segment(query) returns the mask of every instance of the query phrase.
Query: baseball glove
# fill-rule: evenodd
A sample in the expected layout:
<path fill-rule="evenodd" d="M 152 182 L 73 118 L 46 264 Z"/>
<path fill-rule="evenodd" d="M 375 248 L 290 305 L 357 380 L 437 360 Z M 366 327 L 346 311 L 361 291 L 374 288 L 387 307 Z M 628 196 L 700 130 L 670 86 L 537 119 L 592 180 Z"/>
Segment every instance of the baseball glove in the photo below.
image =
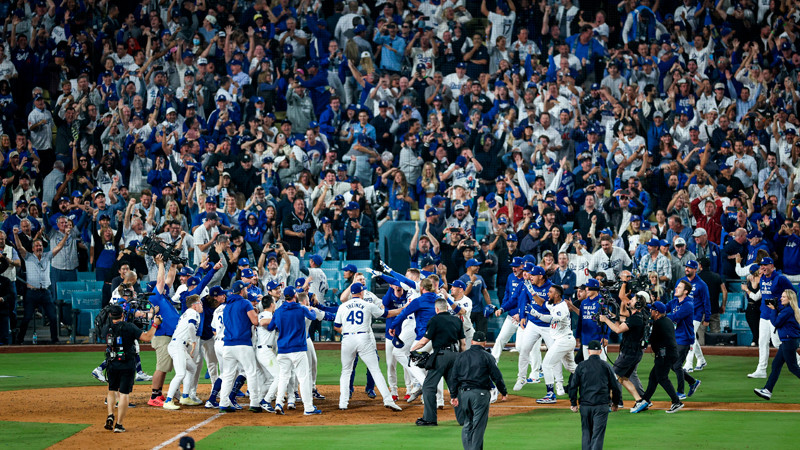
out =
<path fill-rule="evenodd" d="M 486 305 L 484 308 L 483 315 L 487 318 L 491 317 L 497 309 L 496 305 L 491 304 L 490 305 Z"/>
<path fill-rule="evenodd" d="M 431 357 L 431 353 L 422 352 L 416 351 L 410 351 L 410 362 L 416 366 L 422 368 L 426 368 L 427 363 L 429 358 Z"/>

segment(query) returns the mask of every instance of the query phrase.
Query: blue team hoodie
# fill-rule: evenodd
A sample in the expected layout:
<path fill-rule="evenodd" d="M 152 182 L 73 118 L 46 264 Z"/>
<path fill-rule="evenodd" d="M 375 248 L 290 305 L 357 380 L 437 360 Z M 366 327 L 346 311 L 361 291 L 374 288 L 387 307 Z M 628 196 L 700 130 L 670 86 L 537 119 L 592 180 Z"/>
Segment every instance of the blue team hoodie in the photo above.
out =
<path fill-rule="evenodd" d="M 316 320 L 316 315 L 305 307 L 295 302 L 284 302 L 275 312 L 272 320 L 268 326 L 268 331 L 278 330 L 278 337 L 277 342 L 279 354 L 283 354 L 299 352 L 305 352 L 307 349 L 307 339 L 305 319 Z"/>
<path fill-rule="evenodd" d="M 522 278 L 518 277 L 512 273 L 507 280 L 505 294 L 504 298 L 501 304 L 501 308 L 511 316 L 518 314 L 517 293 L 517 289 L 522 286 L 524 281 Z"/>
<path fill-rule="evenodd" d="M 688 296 L 692 300 L 694 309 L 693 312 L 693 320 L 701 322 L 709 321 L 711 317 L 710 302 L 710 296 L 707 284 L 698 276 L 696 274 L 693 280 L 691 280 L 687 277 L 682 278 L 679 282 L 683 280 L 690 282 L 692 286 L 692 290 Z"/>
<path fill-rule="evenodd" d="M 223 341 L 225 346 L 252 346 L 252 324 L 248 316 L 248 312 L 254 309 L 251 303 L 239 295 L 235 294 L 227 297 L 226 304 L 222 317 L 225 331 Z"/>
<path fill-rule="evenodd" d="M 608 339 L 609 333 L 608 329 L 606 329 L 605 334 L 602 329 L 592 318 L 600 311 L 599 295 L 595 295 L 594 297 L 583 300 L 580 304 L 581 326 L 581 332 L 580 337 L 582 345 L 587 345 L 592 340 Z"/>
<path fill-rule="evenodd" d="M 772 310 L 771 319 L 770 317 L 771 322 L 775 327 L 781 341 L 800 338 L 800 325 L 798 323 L 794 314 L 794 310 L 789 306 L 780 305 L 774 310 Z"/>
<path fill-rule="evenodd" d="M 675 332 L 676 341 L 677 345 L 693 345 L 695 338 L 693 323 L 694 308 L 692 300 L 687 296 L 685 300 L 681 302 L 677 297 L 668 303 L 667 308 L 671 312 L 666 316 L 673 321 L 676 327 Z"/>
<path fill-rule="evenodd" d="M 399 308 L 407 301 L 407 296 L 405 293 L 401 299 L 397 297 L 392 289 L 389 289 L 383 297 L 382 302 L 383 306 L 386 311 Z M 389 330 L 393 328 L 397 325 L 397 317 L 386 318 L 385 338 L 390 341 L 394 338 L 389 334 Z"/>
<path fill-rule="evenodd" d="M 159 314 L 162 319 L 162 323 L 156 331 L 154 336 L 172 336 L 177 326 L 180 319 L 180 315 L 175 308 L 170 298 L 166 295 L 168 292 L 165 287 L 165 293 L 163 294 L 157 291 L 157 287 L 152 290 L 156 295 L 151 296 L 149 300 L 153 305 L 159 307 Z"/>
<path fill-rule="evenodd" d="M 796 275 L 800 274 L 800 236 L 792 234 L 793 235 L 776 235 L 776 241 L 778 244 L 778 248 L 783 247 L 783 262 L 784 266 L 783 271 L 785 275 Z"/>
<path fill-rule="evenodd" d="M 790 289 L 794 289 L 790 281 L 784 276 L 775 271 L 774 270 L 770 277 L 761 276 L 760 281 L 760 291 L 762 295 L 762 303 L 760 309 L 760 319 L 770 320 L 772 316 L 772 311 L 767 305 L 767 300 L 776 300 L 779 305 L 780 303 L 780 298 L 784 290 Z"/>
<path fill-rule="evenodd" d="M 399 335 L 401 331 L 401 325 L 406 318 L 412 314 L 415 314 L 416 324 L 416 340 L 420 340 L 425 334 L 427 330 L 427 325 L 429 320 L 436 315 L 435 308 L 435 302 L 438 296 L 434 293 L 426 293 L 411 301 L 395 319 L 394 326 L 395 334 Z"/>
<path fill-rule="evenodd" d="M 524 310 L 525 318 L 531 323 L 538 326 L 549 327 L 550 323 L 546 323 L 532 315 L 533 309 L 543 315 L 551 314 L 544 304 L 540 306 L 533 299 L 534 293 L 547 302 L 549 290 L 552 284 L 549 280 L 545 280 L 545 282 L 542 286 L 538 286 L 532 283 L 524 283 L 520 285 L 519 291 L 521 295 L 518 300 L 518 305 L 522 310 L 520 315 L 522 319 L 522 313 Z"/>

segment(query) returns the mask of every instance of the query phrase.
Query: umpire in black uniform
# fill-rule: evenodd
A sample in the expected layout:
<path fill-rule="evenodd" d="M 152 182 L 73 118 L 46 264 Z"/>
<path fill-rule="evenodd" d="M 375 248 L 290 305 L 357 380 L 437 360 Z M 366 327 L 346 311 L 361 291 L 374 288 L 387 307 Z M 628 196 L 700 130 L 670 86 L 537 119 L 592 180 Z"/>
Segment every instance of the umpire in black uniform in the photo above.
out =
<path fill-rule="evenodd" d="M 578 393 L 580 389 L 580 406 L 582 433 L 582 449 L 602 449 L 609 410 L 609 391 L 611 395 L 612 410 L 617 411 L 621 398 L 621 390 L 610 365 L 599 357 L 603 350 L 600 341 L 592 340 L 588 345 L 589 358 L 581 362 L 576 369 L 570 380 L 569 387 L 569 395 L 572 412 L 578 412 Z"/>
<path fill-rule="evenodd" d="M 428 371 L 423 384 L 424 412 L 423 417 L 416 421 L 417 426 L 437 426 L 437 406 L 436 395 L 439 381 L 444 377 L 448 387 L 453 385 L 452 375 L 452 368 L 460 351 L 466 348 L 465 335 L 462 321 L 449 313 L 449 307 L 446 300 L 440 298 L 435 301 L 436 315 L 429 320 L 425 336 L 411 348 L 412 352 L 424 347 L 430 341 L 434 350 L 428 359 L 425 367 Z"/>
<path fill-rule="evenodd" d="M 447 385 L 450 391 L 451 403 L 455 408 L 458 421 L 463 427 L 462 432 L 462 442 L 464 449 L 483 449 L 484 435 L 488 420 L 488 413 L 491 395 L 492 383 L 496 386 L 502 396 L 504 402 L 507 398 L 507 390 L 501 373 L 494 359 L 484 347 L 486 340 L 486 334 L 478 330 L 473 336 L 470 348 L 458 356 L 452 368 L 452 377 L 453 383 Z"/>

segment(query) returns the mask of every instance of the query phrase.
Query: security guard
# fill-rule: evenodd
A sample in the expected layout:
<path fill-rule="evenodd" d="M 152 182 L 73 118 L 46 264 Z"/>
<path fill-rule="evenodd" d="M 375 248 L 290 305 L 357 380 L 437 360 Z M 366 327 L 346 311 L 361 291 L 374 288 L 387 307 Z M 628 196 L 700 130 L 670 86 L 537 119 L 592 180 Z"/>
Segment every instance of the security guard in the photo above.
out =
<path fill-rule="evenodd" d="M 449 313 L 449 306 L 446 300 L 438 298 L 435 303 L 436 315 L 429 320 L 425 336 L 416 343 L 410 350 L 414 351 L 423 348 L 430 340 L 433 350 L 426 367 L 428 371 L 423 386 L 424 416 L 416 421 L 417 426 L 437 426 L 436 392 L 439 382 L 444 375 L 448 386 L 452 386 L 451 370 L 459 352 L 466 348 L 465 335 L 462 321 Z"/>
<path fill-rule="evenodd" d="M 602 449 L 609 410 L 609 391 L 611 392 L 612 411 L 617 411 L 621 398 L 621 390 L 610 365 L 599 358 L 603 350 L 601 343 L 596 340 L 591 340 L 588 345 L 589 358 L 580 363 L 571 379 L 569 387 L 569 394 L 572 412 L 578 412 L 578 393 L 580 389 L 580 406 L 582 433 L 582 449 Z"/>
<path fill-rule="evenodd" d="M 485 430 L 487 426 L 492 384 L 496 385 L 504 402 L 507 398 L 507 390 L 501 373 L 492 355 L 484 347 L 486 340 L 486 335 L 480 331 L 476 331 L 472 338 L 471 347 L 458 356 L 451 371 L 453 384 L 448 384 L 450 391 L 451 403 L 456 409 L 456 415 L 459 422 L 463 427 L 462 432 L 462 442 L 464 449 L 482 449 Z"/>

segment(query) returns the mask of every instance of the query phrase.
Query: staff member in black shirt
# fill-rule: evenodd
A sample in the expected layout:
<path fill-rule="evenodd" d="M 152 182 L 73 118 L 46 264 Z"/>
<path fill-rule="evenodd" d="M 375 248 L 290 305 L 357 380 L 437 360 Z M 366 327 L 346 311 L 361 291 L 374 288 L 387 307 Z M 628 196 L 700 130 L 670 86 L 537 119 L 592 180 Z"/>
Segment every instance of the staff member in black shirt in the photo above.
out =
<path fill-rule="evenodd" d="M 658 384 L 666 391 L 672 402 L 672 406 L 666 413 L 674 413 L 681 409 L 684 405 L 680 400 L 668 376 L 672 366 L 678 358 L 677 344 L 675 337 L 675 329 L 671 320 L 665 316 L 667 309 L 664 303 L 657 301 L 652 304 L 650 309 L 651 317 L 654 321 L 649 341 L 655 358 L 653 367 L 650 373 L 648 385 L 641 401 L 637 403 L 630 413 L 638 413 L 652 406 L 650 400 L 655 391 Z"/>
<path fill-rule="evenodd" d="M 118 305 L 111 305 L 109 313 L 112 323 L 108 328 L 105 336 L 108 346 L 106 353 L 108 362 L 106 376 L 108 383 L 107 405 L 108 413 L 105 429 L 120 433 L 126 431 L 122 424 L 129 404 L 129 395 L 132 391 L 136 375 L 136 355 L 135 344 L 136 340 L 148 342 L 153 338 L 157 329 L 161 323 L 161 316 L 155 316 L 152 326 L 146 333 L 130 322 L 123 321 L 123 308 Z M 116 402 L 118 415 L 115 423 L 114 408 Z M 158 307 L 153 307 L 154 314 L 158 312 Z"/>
<path fill-rule="evenodd" d="M 619 323 L 613 321 L 607 317 L 602 315 L 598 318 L 607 325 L 611 331 L 621 335 L 620 354 L 614 362 L 613 369 L 619 381 L 631 394 L 637 402 L 641 401 L 641 397 L 644 392 L 636 372 L 637 367 L 643 356 L 643 351 L 641 344 L 645 329 L 645 319 L 641 311 L 651 298 L 647 292 L 641 291 L 622 305 Z"/>
<path fill-rule="evenodd" d="M 488 412 L 490 403 L 492 384 L 496 385 L 502 397 L 502 401 L 507 400 L 507 390 L 500 371 L 493 357 L 484 347 L 486 340 L 486 335 L 480 331 L 476 331 L 472 338 L 471 347 L 458 356 L 451 371 L 453 384 L 447 384 L 450 391 L 451 403 L 456 409 L 456 413 L 459 423 L 463 426 L 462 433 L 462 444 L 465 449 L 482 449 L 485 431 L 488 420 Z"/>
<path fill-rule="evenodd" d="M 578 412 L 578 393 L 580 389 L 580 406 L 582 433 L 582 449 L 602 449 L 607 422 L 609 395 L 612 401 L 612 410 L 617 411 L 621 398 L 621 391 L 610 365 L 599 357 L 603 350 L 600 342 L 596 340 L 591 340 L 588 345 L 589 358 L 581 362 L 577 367 L 570 381 L 569 388 L 569 394 L 572 412 Z"/>
<path fill-rule="evenodd" d="M 439 381 L 444 376 L 448 386 L 453 386 L 452 373 L 452 368 L 459 352 L 466 348 L 465 335 L 462 321 L 449 313 L 449 307 L 446 300 L 440 298 L 435 301 L 436 315 L 429 320 L 425 336 L 412 347 L 411 352 L 424 347 L 430 340 L 433 350 L 426 367 L 428 371 L 423 384 L 424 412 L 423 417 L 416 421 L 417 426 L 438 426 L 437 419 L 436 394 Z"/>

